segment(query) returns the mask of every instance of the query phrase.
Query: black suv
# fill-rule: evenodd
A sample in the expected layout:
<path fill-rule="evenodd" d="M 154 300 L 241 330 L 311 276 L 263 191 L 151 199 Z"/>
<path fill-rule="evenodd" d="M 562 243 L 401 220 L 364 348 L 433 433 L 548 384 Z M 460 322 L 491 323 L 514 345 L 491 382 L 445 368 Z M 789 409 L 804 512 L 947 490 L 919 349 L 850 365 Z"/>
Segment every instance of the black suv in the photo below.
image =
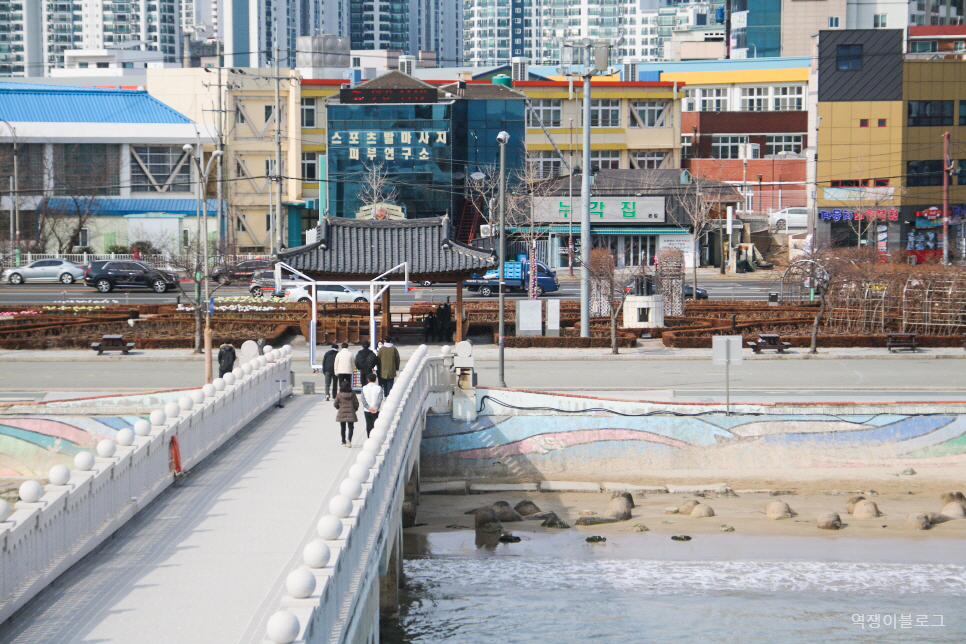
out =
<path fill-rule="evenodd" d="M 87 286 L 93 287 L 102 293 L 108 293 L 116 287 L 126 287 L 149 288 L 158 293 L 163 293 L 178 286 L 179 282 L 178 276 L 174 273 L 156 269 L 142 262 L 133 260 L 96 260 L 91 262 L 85 272 L 84 281 Z"/>
<path fill-rule="evenodd" d="M 211 280 L 216 281 L 222 284 L 227 284 L 239 279 L 248 279 L 252 277 L 254 273 L 268 269 L 272 269 L 273 262 L 261 259 L 256 259 L 238 262 L 237 264 L 224 266 L 216 266 L 213 270 L 210 276 Z"/>

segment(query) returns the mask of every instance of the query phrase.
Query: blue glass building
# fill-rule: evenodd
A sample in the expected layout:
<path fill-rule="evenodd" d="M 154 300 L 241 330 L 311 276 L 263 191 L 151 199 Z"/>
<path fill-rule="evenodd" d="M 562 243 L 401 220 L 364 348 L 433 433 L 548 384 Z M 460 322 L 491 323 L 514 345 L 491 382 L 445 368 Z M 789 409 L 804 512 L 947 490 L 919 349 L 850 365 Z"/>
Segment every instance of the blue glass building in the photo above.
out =
<path fill-rule="evenodd" d="M 356 218 L 364 205 L 359 193 L 365 186 L 364 176 L 372 167 L 381 166 L 397 196 L 395 203 L 403 208 L 408 219 L 448 215 L 457 221 L 463 209 L 465 178 L 479 167 L 499 163 L 499 147 L 495 138 L 502 129 L 512 136 L 507 151 L 508 172 L 525 163 L 525 96 L 505 86 L 457 83 L 438 87 L 424 83 L 400 72 L 391 72 L 327 100 L 328 216 Z"/>
<path fill-rule="evenodd" d="M 732 0 L 732 24 L 731 33 L 732 49 L 745 49 L 746 57 L 781 57 L 781 34 L 782 4 L 781 0 Z"/>

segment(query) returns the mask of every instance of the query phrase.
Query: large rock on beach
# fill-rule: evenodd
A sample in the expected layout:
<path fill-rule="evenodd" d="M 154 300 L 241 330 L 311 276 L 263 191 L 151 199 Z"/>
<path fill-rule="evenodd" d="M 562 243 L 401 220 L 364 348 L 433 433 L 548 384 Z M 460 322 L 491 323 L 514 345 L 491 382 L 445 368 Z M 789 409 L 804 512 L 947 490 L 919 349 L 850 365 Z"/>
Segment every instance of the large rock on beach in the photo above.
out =
<path fill-rule="evenodd" d="M 866 499 L 858 502 L 855 506 L 852 512 L 853 517 L 860 519 L 865 519 L 876 518 L 882 515 L 875 502 Z"/>
<path fill-rule="evenodd" d="M 596 516 L 581 516 L 576 520 L 576 525 L 581 526 L 589 526 L 619 522 L 618 519 L 610 517 Z"/>
<path fill-rule="evenodd" d="M 514 506 L 514 510 L 524 517 L 528 517 L 531 515 L 540 513 L 541 511 L 536 504 L 529 500 L 522 500 Z"/>
<path fill-rule="evenodd" d="M 570 528 L 570 525 L 563 521 L 553 512 L 549 511 L 541 514 L 548 515 L 541 525 L 543 527 L 554 529 L 565 529 Z"/>
<path fill-rule="evenodd" d="M 944 523 L 953 520 L 952 518 L 943 514 L 930 511 L 926 511 L 922 513 L 925 514 L 928 520 L 931 525 L 936 525 Z"/>
<path fill-rule="evenodd" d="M 773 520 L 787 519 L 797 515 L 786 502 L 780 501 L 773 501 L 767 504 L 765 511 L 766 518 Z"/>
<path fill-rule="evenodd" d="M 679 513 L 678 508 L 674 507 L 665 507 L 662 513 L 665 514 L 677 514 Z"/>
<path fill-rule="evenodd" d="M 817 519 L 817 525 L 819 529 L 834 530 L 842 529 L 842 523 L 840 517 L 837 513 L 824 513 L 826 514 L 819 515 Z"/>
<path fill-rule="evenodd" d="M 952 491 L 941 494 L 940 499 L 944 505 L 953 502 L 957 502 L 961 503 L 966 504 L 966 497 L 962 492 L 958 491 Z"/>
<path fill-rule="evenodd" d="M 496 533 L 498 534 L 503 532 L 503 527 L 497 516 L 496 512 L 491 508 L 480 508 L 475 513 L 475 527 L 478 532 L 489 533 L 489 534 Z"/>
<path fill-rule="evenodd" d="M 941 514 L 951 519 L 966 519 L 966 505 L 959 502 L 951 502 L 944 505 Z"/>
<path fill-rule="evenodd" d="M 491 507 L 501 522 L 516 522 L 523 521 L 523 517 L 512 507 L 505 501 L 496 501 Z"/>
<path fill-rule="evenodd" d="M 846 510 L 849 514 L 853 514 L 855 508 L 858 503 L 867 499 L 863 496 L 859 495 L 858 496 L 854 496 L 849 499 L 846 504 Z"/>
<path fill-rule="evenodd" d="M 711 517 L 715 516 L 714 510 L 709 506 L 704 504 L 700 504 L 693 508 L 690 516 L 694 518 L 702 518 Z"/>
<path fill-rule="evenodd" d="M 624 493 L 627 496 L 616 495 L 611 499 L 605 512 L 605 517 L 612 518 L 619 521 L 629 520 L 631 517 L 631 511 L 633 504 L 629 498 L 630 494 Z"/>
<path fill-rule="evenodd" d="M 619 491 L 612 494 L 612 499 L 622 498 L 626 499 L 632 509 L 635 505 L 631 493 L 626 491 Z"/>
<path fill-rule="evenodd" d="M 696 506 L 700 505 L 700 502 L 692 499 L 685 502 L 679 506 L 678 511 L 681 514 L 686 515 L 690 515 L 692 511 Z"/>
<path fill-rule="evenodd" d="M 907 516 L 904 522 L 904 526 L 906 529 L 919 530 L 925 530 L 930 528 L 931 524 L 928 515 L 925 513 L 914 513 Z"/>

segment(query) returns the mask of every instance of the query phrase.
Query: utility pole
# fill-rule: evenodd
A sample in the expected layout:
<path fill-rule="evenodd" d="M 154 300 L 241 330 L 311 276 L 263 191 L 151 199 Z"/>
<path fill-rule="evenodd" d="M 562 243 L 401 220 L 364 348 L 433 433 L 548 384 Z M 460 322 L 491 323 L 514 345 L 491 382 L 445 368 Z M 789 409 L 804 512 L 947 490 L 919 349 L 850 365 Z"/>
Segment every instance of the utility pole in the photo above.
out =
<path fill-rule="evenodd" d="M 949 210 L 949 194 L 950 174 L 952 170 L 952 166 L 950 156 L 950 134 L 948 131 L 943 133 L 943 165 L 944 165 L 943 178 L 943 265 L 949 265 L 949 220 L 948 216 Z"/>
<path fill-rule="evenodd" d="M 217 150 L 222 153 L 218 156 L 217 167 L 218 180 L 216 192 L 217 204 L 219 239 L 219 248 L 220 252 L 227 254 L 227 225 L 225 213 L 223 189 L 225 185 L 224 165 L 221 158 L 224 154 L 224 137 L 222 72 L 223 63 L 222 58 L 222 44 L 220 39 L 217 43 L 218 79 L 216 128 L 217 142 Z"/>
<path fill-rule="evenodd" d="M 274 166 L 275 196 L 275 210 L 274 225 L 277 244 L 273 244 L 275 249 L 280 249 L 282 245 L 282 236 L 283 226 L 281 217 L 282 199 L 281 168 L 281 123 L 280 82 L 281 82 L 279 61 L 280 51 L 279 41 L 280 33 L 278 18 L 276 13 L 275 26 L 274 60 L 275 92 L 274 116 L 275 120 L 275 162 Z"/>
<path fill-rule="evenodd" d="M 573 278 L 574 272 L 573 268 L 574 260 L 573 232 L 572 228 L 573 218 L 573 202 L 572 195 L 574 167 L 573 162 L 574 145 L 573 140 L 573 125 L 574 119 L 570 117 L 570 163 L 569 186 L 569 203 L 568 226 L 568 267 L 569 276 Z"/>

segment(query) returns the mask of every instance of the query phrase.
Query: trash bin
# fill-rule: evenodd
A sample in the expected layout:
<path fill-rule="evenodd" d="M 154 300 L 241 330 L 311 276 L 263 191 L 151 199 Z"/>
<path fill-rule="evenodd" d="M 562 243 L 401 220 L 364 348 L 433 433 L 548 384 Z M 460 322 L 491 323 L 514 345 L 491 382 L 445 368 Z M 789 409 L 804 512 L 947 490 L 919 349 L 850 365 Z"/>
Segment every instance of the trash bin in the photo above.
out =
<path fill-rule="evenodd" d="M 768 301 L 769 305 L 779 305 L 779 294 L 771 291 L 768 295 Z"/>

